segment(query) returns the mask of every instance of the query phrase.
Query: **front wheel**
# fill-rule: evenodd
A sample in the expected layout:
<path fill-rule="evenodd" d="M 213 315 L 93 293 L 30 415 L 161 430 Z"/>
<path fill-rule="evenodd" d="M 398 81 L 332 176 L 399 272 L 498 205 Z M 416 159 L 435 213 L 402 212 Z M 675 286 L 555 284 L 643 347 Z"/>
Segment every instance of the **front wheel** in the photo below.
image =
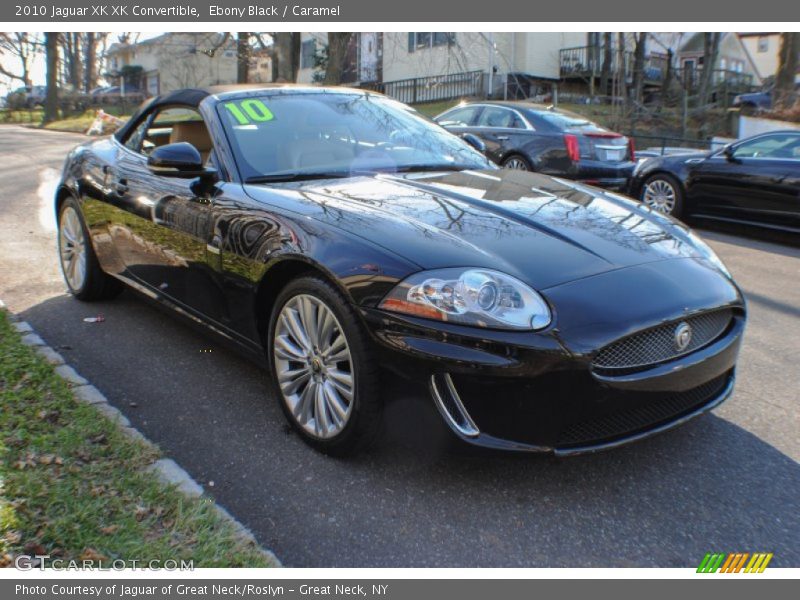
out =
<path fill-rule="evenodd" d="M 667 174 L 659 174 L 651 175 L 642 186 L 640 198 L 643 204 L 658 212 L 679 218 L 683 211 L 683 191 L 679 182 L 673 177 Z"/>
<path fill-rule="evenodd" d="M 89 301 L 113 298 L 123 290 L 123 284 L 103 271 L 94 252 L 91 241 L 77 202 L 72 198 L 67 198 L 60 207 L 58 225 L 58 246 L 61 269 L 70 293 L 80 300 Z"/>
<path fill-rule="evenodd" d="M 290 283 L 279 295 L 272 313 L 268 338 L 270 367 L 280 405 L 288 421 L 307 443 L 319 450 L 332 455 L 348 455 L 368 446 L 377 438 L 381 423 L 381 404 L 378 394 L 378 366 L 370 350 L 367 334 L 354 311 L 339 290 L 320 277 L 307 276 Z"/>

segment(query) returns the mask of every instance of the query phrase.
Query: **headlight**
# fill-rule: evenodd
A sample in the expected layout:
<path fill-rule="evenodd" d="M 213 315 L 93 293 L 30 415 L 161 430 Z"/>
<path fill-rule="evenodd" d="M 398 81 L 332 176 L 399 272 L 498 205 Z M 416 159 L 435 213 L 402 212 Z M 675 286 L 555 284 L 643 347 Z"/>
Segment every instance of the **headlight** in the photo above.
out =
<path fill-rule="evenodd" d="M 717 255 L 712 248 L 693 232 L 689 231 L 688 235 L 696 249 L 700 252 L 702 256 L 716 267 L 730 279 L 732 279 L 732 276 L 725 265 Z"/>
<path fill-rule="evenodd" d="M 379 307 L 383 309 L 442 321 L 486 328 L 521 330 L 537 330 L 546 327 L 551 321 L 551 315 L 548 305 L 538 293 L 516 278 L 496 271 L 478 268 L 472 269 L 450 268 L 414 274 L 396 286 L 383 300 Z"/>

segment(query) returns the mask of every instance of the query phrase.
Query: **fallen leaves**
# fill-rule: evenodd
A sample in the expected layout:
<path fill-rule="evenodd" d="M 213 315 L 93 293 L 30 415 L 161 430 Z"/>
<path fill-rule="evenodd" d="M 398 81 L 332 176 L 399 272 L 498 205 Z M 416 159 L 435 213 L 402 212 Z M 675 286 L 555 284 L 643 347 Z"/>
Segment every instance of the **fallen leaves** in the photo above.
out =
<path fill-rule="evenodd" d="M 35 453 L 29 452 L 21 458 L 13 463 L 14 468 L 19 470 L 23 470 L 27 468 L 34 468 L 37 464 L 37 458 Z"/>
<path fill-rule="evenodd" d="M 106 561 L 107 557 L 93 548 L 87 547 L 82 552 L 79 557 L 81 561 L 86 561 L 99 562 Z"/>
<path fill-rule="evenodd" d="M 120 527 L 119 525 L 115 524 L 113 525 L 106 526 L 100 528 L 100 532 L 104 535 L 112 535 L 118 531 Z"/>
<path fill-rule="evenodd" d="M 38 465 L 64 465 L 64 459 L 58 455 L 52 454 L 46 454 L 38 455 L 34 452 L 28 452 L 18 460 L 13 463 L 14 469 L 22 470 L 35 467 Z"/>
<path fill-rule="evenodd" d="M 60 411 L 56 410 L 49 410 L 43 409 L 37 412 L 37 416 L 39 419 L 54 424 L 58 422 L 60 418 Z"/>

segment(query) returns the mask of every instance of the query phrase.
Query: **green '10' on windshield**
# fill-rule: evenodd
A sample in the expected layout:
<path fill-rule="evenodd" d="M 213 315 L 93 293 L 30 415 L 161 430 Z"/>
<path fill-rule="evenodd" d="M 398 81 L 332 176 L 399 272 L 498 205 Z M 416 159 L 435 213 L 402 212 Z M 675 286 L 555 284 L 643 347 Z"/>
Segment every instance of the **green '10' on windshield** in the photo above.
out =
<path fill-rule="evenodd" d="M 274 119 L 274 115 L 264 103 L 259 99 L 252 98 L 236 102 L 228 102 L 223 105 L 232 115 L 240 125 L 267 122 Z"/>

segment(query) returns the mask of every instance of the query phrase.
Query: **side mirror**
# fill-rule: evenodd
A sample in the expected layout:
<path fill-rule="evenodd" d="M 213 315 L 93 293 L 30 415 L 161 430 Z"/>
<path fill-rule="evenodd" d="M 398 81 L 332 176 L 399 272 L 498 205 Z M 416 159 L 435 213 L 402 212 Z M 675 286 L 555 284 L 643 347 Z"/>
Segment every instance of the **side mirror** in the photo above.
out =
<path fill-rule="evenodd" d="M 723 153 L 726 158 L 729 162 L 736 162 L 737 160 L 734 154 L 735 150 L 732 145 L 728 145 L 723 148 Z"/>
<path fill-rule="evenodd" d="M 147 164 L 150 171 L 155 174 L 168 177 L 187 178 L 207 177 L 214 174 L 216 170 L 203 167 L 203 160 L 199 151 L 192 144 L 185 142 L 179 142 L 156 147 L 148 158 Z"/>
<path fill-rule="evenodd" d="M 477 136 L 473 134 L 469 133 L 463 133 L 460 137 L 466 142 L 480 152 L 484 154 L 486 150 L 486 146 L 484 142 Z"/>

